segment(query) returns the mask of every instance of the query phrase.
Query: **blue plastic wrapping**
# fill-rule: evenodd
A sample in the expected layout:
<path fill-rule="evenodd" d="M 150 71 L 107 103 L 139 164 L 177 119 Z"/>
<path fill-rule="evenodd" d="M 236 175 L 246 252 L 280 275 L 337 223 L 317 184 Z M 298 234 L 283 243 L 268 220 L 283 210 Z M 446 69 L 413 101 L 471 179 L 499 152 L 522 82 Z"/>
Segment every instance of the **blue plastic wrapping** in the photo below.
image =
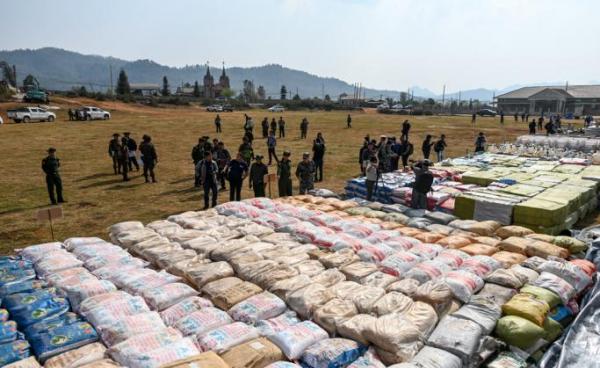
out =
<path fill-rule="evenodd" d="M 0 322 L 4 322 L 8 320 L 9 318 L 9 314 L 7 310 L 5 309 L 0 309 Z"/>
<path fill-rule="evenodd" d="M 16 321 L 20 328 L 22 328 L 43 320 L 49 317 L 60 315 L 66 313 L 69 309 L 69 303 L 65 298 L 53 297 L 54 298 L 45 299 L 29 305 L 25 308 L 21 308 L 11 313 L 11 318 Z"/>
<path fill-rule="evenodd" d="M 301 365 L 307 368 L 340 368 L 345 367 L 356 360 L 367 350 L 366 346 L 349 339 L 337 338 L 330 338 L 317 342 L 306 349 L 302 356 Z"/>
<path fill-rule="evenodd" d="M 12 270 L 29 269 L 33 269 L 33 263 L 28 260 L 24 260 L 18 257 L 6 256 L 0 258 L 0 273 L 8 273 L 8 271 Z"/>
<path fill-rule="evenodd" d="M 93 342 L 98 341 L 98 335 L 94 328 L 88 322 L 78 322 L 76 323 L 59 327 L 48 332 L 34 336 L 30 339 L 31 345 L 36 356 L 41 362 L 51 357 Z"/>
<path fill-rule="evenodd" d="M 25 340 L 17 340 L 12 342 L 4 344 L 0 344 L 0 367 L 26 358 L 30 356 L 29 343 Z"/>
<path fill-rule="evenodd" d="M 19 339 L 17 338 L 22 338 L 22 334 L 17 330 L 17 326 L 16 322 L 12 321 L 7 321 L 3 322 L 0 322 L 0 344 L 4 344 Z"/>
<path fill-rule="evenodd" d="M 37 303 L 43 300 L 48 299 L 59 296 L 57 288 L 47 288 L 45 289 L 41 289 L 30 292 L 13 294 L 6 296 L 3 300 L 2 306 L 7 309 L 11 314 L 20 309 L 26 308 L 30 305 Z"/>
<path fill-rule="evenodd" d="M 10 283 L 34 279 L 36 276 L 34 269 L 16 269 L 14 270 L 6 270 L 6 272 L 0 273 L 0 287 Z"/>
<path fill-rule="evenodd" d="M 17 293 L 30 292 L 41 289 L 47 286 L 47 282 L 40 280 L 31 279 L 29 280 L 20 280 L 4 284 L 5 285 L 0 286 L 0 298 L 3 298 L 9 295 Z"/>
<path fill-rule="evenodd" d="M 63 314 L 51 317 L 38 322 L 24 328 L 23 331 L 28 338 L 53 330 L 59 327 L 61 327 L 83 321 L 78 315 L 72 312 L 68 312 Z"/>

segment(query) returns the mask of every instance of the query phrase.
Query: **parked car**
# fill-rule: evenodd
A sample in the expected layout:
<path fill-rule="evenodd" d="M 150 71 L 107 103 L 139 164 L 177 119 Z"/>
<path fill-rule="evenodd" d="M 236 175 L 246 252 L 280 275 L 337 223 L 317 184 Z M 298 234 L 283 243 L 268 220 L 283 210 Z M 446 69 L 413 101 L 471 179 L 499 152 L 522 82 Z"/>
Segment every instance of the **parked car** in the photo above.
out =
<path fill-rule="evenodd" d="M 110 112 L 101 109 L 96 107 L 86 106 L 76 111 L 76 115 L 82 120 L 110 120 L 111 116 Z"/>
<path fill-rule="evenodd" d="M 211 112 L 220 112 L 224 111 L 223 108 L 223 106 L 219 105 L 211 105 L 206 108 L 206 111 Z"/>
<path fill-rule="evenodd" d="M 227 104 L 222 106 L 222 111 L 227 112 L 233 112 L 234 110 L 233 106 Z"/>
<path fill-rule="evenodd" d="M 16 109 L 8 110 L 7 113 L 8 118 L 12 119 L 16 123 L 26 123 L 39 121 L 43 122 L 47 121 L 52 123 L 56 118 L 56 114 L 43 109 L 38 107 L 23 107 Z"/>
<path fill-rule="evenodd" d="M 497 114 L 497 112 L 493 110 L 489 109 L 484 109 L 477 111 L 477 113 L 476 114 L 483 117 L 484 116 L 488 116 L 495 117 Z"/>
<path fill-rule="evenodd" d="M 390 110 L 390 106 L 386 103 L 384 103 L 377 106 L 377 111 L 380 112 L 385 112 Z"/>
<path fill-rule="evenodd" d="M 285 109 L 284 108 L 282 105 L 277 104 L 269 108 L 268 111 L 273 112 L 284 112 Z"/>

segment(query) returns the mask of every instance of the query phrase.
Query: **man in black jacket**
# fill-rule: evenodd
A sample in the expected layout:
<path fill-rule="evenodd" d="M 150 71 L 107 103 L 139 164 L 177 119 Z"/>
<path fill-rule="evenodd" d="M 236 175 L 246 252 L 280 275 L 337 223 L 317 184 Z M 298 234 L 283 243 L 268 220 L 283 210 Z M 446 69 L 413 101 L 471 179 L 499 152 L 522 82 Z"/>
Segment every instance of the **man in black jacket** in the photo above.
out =
<path fill-rule="evenodd" d="M 158 162 L 157 154 L 154 146 L 151 141 L 151 137 L 147 135 L 143 135 L 143 142 L 138 146 L 142 156 L 143 168 L 143 174 L 145 178 L 145 182 L 149 184 L 148 175 L 150 175 L 153 183 L 157 183 L 155 176 L 154 170 L 155 166 Z"/>
<path fill-rule="evenodd" d="M 136 167 L 136 171 L 139 171 L 139 165 L 137 161 L 136 153 L 137 149 L 137 144 L 134 139 L 130 137 L 130 132 L 123 132 L 124 136 L 122 139 L 122 144 L 128 147 L 128 152 L 128 159 L 127 159 L 129 171 L 132 171 L 134 166 Z"/>
<path fill-rule="evenodd" d="M 433 182 L 433 174 L 429 171 L 429 167 L 433 164 L 430 160 L 424 160 L 412 165 L 412 168 L 415 174 L 415 181 L 413 184 L 411 203 L 411 207 L 415 209 L 427 209 L 427 195 L 431 190 Z"/>
<path fill-rule="evenodd" d="M 120 149 L 120 145 L 119 136 L 121 136 L 117 133 L 113 133 L 113 140 L 112 138 L 109 142 L 108 149 L 108 153 L 111 158 L 112 157 L 114 174 L 120 174 L 121 172 L 121 167 L 118 158 L 118 153 Z"/>
<path fill-rule="evenodd" d="M 42 169 L 46 175 L 46 181 L 49 198 L 52 204 L 62 203 L 67 202 L 63 199 L 62 190 L 62 182 L 59 171 L 60 165 L 60 160 L 55 156 L 56 148 L 48 148 L 48 156 L 42 160 Z M 56 188 L 56 198 L 54 191 Z"/>
<path fill-rule="evenodd" d="M 315 167 L 315 177 L 314 182 L 322 182 L 323 178 L 323 165 L 325 150 L 326 150 L 325 145 L 321 140 L 315 139 L 313 142 L 312 152 L 313 150 L 313 160 Z"/>
<path fill-rule="evenodd" d="M 249 177 L 249 188 L 254 190 L 255 197 L 265 197 L 265 183 L 264 178 L 268 173 L 268 166 L 262 162 L 263 157 L 260 155 L 255 155 L 255 162 L 251 165 Z"/>

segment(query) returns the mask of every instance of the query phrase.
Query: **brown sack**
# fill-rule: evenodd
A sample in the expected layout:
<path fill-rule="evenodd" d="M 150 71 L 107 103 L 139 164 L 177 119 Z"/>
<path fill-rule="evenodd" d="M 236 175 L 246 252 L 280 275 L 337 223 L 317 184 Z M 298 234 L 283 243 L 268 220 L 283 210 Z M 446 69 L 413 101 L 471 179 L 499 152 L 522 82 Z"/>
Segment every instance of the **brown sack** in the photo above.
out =
<path fill-rule="evenodd" d="M 511 225 L 507 226 L 500 227 L 497 231 L 496 229 L 495 235 L 501 238 L 501 239 L 505 239 L 513 236 L 522 237 L 535 233 L 532 230 L 521 226 Z"/>
<path fill-rule="evenodd" d="M 519 264 L 527 259 L 525 255 L 517 253 L 504 251 L 500 251 L 490 256 L 493 258 L 501 262 L 504 268 L 508 268 L 515 264 Z"/>
<path fill-rule="evenodd" d="M 215 306 L 221 309 L 226 311 L 236 304 L 246 299 L 263 291 L 260 287 L 252 283 L 246 282 L 241 283 L 225 290 L 221 293 L 217 295 L 211 300 Z"/>
<path fill-rule="evenodd" d="M 337 327 L 350 318 L 358 314 L 356 307 L 351 300 L 336 299 L 331 300 L 324 305 L 318 308 L 314 313 L 313 320 L 331 334 L 334 335 L 337 331 Z"/>
<path fill-rule="evenodd" d="M 462 251 L 472 256 L 482 255 L 486 256 L 490 256 L 497 252 L 499 250 L 498 249 L 492 246 L 486 245 L 484 244 L 474 243 L 461 248 L 459 249 Z"/>
<path fill-rule="evenodd" d="M 262 368 L 277 361 L 284 360 L 286 359 L 280 349 L 266 338 L 258 338 L 236 346 L 221 355 L 221 358 L 232 368 Z"/>
<path fill-rule="evenodd" d="M 498 248 L 505 251 L 517 253 L 521 254 L 526 255 L 526 251 L 527 247 L 533 240 L 520 237 L 509 237 L 498 244 Z"/>
<path fill-rule="evenodd" d="M 205 352 L 198 355 L 161 366 L 160 368 L 195 368 L 199 367 L 222 368 L 231 368 L 224 360 L 215 353 L 211 351 Z"/>

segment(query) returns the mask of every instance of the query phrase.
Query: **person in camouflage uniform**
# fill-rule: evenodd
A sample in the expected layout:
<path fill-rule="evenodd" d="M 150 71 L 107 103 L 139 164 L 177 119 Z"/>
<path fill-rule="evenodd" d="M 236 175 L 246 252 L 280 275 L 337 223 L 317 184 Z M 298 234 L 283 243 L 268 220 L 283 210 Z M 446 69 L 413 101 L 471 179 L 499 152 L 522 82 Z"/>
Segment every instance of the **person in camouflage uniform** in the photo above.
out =
<path fill-rule="evenodd" d="M 56 148 L 48 148 L 48 156 L 42 160 L 42 169 L 46 175 L 46 181 L 49 198 L 52 204 L 63 203 L 67 202 L 63 199 L 62 190 L 62 182 L 59 171 L 60 165 L 60 160 L 55 156 Z M 56 188 L 56 197 L 54 192 Z"/>
<path fill-rule="evenodd" d="M 292 154 L 288 151 L 284 151 L 282 159 L 278 163 L 278 169 L 277 171 L 278 181 L 279 197 L 291 196 L 292 194 L 291 166 L 290 155 Z"/>
<path fill-rule="evenodd" d="M 302 161 L 298 165 L 296 171 L 296 176 L 300 182 L 299 190 L 300 194 L 306 194 L 310 190 L 314 189 L 315 164 L 310 158 L 310 154 L 308 152 L 304 152 Z"/>

